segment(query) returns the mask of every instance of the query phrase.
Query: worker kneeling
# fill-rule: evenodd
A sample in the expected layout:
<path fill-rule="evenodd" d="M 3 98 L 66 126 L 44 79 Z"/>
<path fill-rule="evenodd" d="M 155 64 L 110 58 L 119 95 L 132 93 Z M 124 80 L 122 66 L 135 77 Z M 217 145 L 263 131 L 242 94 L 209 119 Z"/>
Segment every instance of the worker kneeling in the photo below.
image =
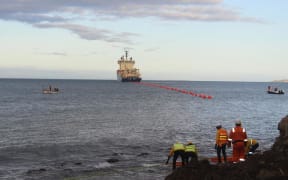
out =
<path fill-rule="evenodd" d="M 257 140 L 253 139 L 248 139 L 247 143 L 245 145 L 245 152 L 246 156 L 249 156 L 255 153 L 256 150 L 259 146 L 259 142 L 258 144 Z"/>
<path fill-rule="evenodd" d="M 185 147 L 185 163 L 188 164 L 193 163 L 191 162 L 196 162 L 198 159 L 196 146 L 191 142 L 188 142 L 186 146 Z"/>
<path fill-rule="evenodd" d="M 176 142 L 172 147 L 168 156 L 168 158 L 166 162 L 167 165 L 168 163 L 170 158 L 173 156 L 173 167 L 172 165 L 173 170 L 176 169 L 176 163 L 178 156 L 180 156 L 182 161 L 182 166 L 184 166 L 185 160 L 185 147 L 182 143 Z"/>

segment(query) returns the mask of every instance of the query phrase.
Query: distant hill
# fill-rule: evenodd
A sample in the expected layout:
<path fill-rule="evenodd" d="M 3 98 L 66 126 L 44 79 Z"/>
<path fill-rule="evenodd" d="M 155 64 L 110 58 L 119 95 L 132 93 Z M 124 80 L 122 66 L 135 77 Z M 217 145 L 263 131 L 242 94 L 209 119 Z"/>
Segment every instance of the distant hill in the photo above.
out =
<path fill-rule="evenodd" d="M 275 80 L 272 82 L 283 82 L 288 83 L 288 79 L 285 79 L 281 80 Z"/>

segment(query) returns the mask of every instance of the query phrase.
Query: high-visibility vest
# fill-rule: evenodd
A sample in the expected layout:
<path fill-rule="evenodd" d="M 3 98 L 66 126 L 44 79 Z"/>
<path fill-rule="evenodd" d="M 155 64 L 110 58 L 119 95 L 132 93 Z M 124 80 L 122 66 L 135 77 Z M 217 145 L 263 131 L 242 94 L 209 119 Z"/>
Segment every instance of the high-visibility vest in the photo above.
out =
<path fill-rule="evenodd" d="M 255 139 L 248 139 L 248 140 L 245 147 L 245 153 L 248 153 L 251 147 L 258 143 Z"/>
<path fill-rule="evenodd" d="M 228 134 L 226 130 L 222 128 L 218 130 L 216 140 L 216 144 L 219 145 L 226 144 L 228 140 Z"/>
<path fill-rule="evenodd" d="M 185 148 L 185 152 L 196 152 L 196 146 L 193 144 L 189 144 L 191 145 L 186 145 Z"/>
<path fill-rule="evenodd" d="M 175 143 L 173 146 L 173 150 L 176 151 L 181 150 L 185 150 L 185 148 L 183 144 L 179 143 Z"/>
<path fill-rule="evenodd" d="M 230 133 L 229 138 L 230 139 L 227 139 L 233 143 L 234 142 L 247 142 L 247 136 L 245 128 L 235 126 L 237 127 L 233 128 L 232 129 Z"/>
<path fill-rule="evenodd" d="M 258 142 L 254 139 L 248 139 L 247 143 L 248 141 L 247 145 L 251 145 L 249 146 L 254 145 Z"/>

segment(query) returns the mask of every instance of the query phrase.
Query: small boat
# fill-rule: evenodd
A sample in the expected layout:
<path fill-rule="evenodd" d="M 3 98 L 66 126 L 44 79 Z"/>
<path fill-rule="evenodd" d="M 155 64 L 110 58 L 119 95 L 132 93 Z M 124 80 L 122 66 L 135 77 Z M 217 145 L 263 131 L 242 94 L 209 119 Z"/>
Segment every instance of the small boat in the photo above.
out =
<path fill-rule="evenodd" d="M 283 90 L 278 90 L 280 91 L 267 91 L 268 94 L 285 94 Z"/>
<path fill-rule="evenodd" d="M 267 93 L 270 94 L 278 94 L 282 95 L 285 94 L 284 90 L 280 89 L 276 87 L 274 88 L 270 86 L 268 86 Z"/>
<path fill-rule="evenodd" d="M 43 89 L 42 92 L 44 94 L 54 94 L 59 93 L 59 88 L 52 88 L 52 86 L 49 86 L 49 88 Z"/>
<path fill-rule="evenodd" d="M 45 94 L 55 94 L 60 92 L 58 91 L 51 90 L 45 89 L 43 89 L 42 93 Z"/>

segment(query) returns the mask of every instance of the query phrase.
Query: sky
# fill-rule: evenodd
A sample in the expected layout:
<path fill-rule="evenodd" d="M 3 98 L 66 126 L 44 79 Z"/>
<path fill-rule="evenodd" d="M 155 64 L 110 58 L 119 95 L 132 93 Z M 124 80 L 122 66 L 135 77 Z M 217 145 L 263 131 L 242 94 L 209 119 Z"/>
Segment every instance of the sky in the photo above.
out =
<path fill-rule="evenodd" d="M 134 67 L 139 68 L 143 80 L 222 81 L 237 81 L 264 82 L 283 79 L 288 79 L 288 24 L 288 0 L 149 0 L 0 0 L 0 78 L 74 79 L 93 79 L 116 80 L 117 61 L 124 53 L 126 49 L 136 62 Z"/>

